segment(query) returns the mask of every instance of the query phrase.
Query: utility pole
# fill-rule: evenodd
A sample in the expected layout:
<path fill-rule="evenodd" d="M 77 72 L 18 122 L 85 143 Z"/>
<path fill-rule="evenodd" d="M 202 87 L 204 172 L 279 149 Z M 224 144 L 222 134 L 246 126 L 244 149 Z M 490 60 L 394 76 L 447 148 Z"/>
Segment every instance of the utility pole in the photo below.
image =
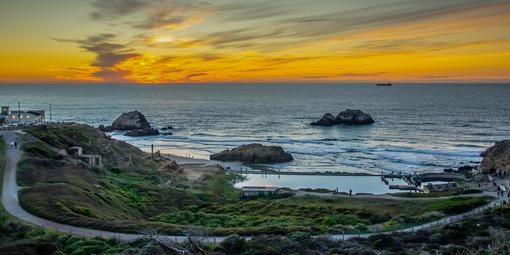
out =
<path fill-rule="evenodd" d="M 18 100 L 18 123 L 21 124 L 21 114 L 20 107 L 20 103 Z"/>
<path fill-rule="evenodd" d="M 52 106 L 53 105 L 49 104 L 49 108 L 50 120 L 50 124 L 52 121 Z"/>

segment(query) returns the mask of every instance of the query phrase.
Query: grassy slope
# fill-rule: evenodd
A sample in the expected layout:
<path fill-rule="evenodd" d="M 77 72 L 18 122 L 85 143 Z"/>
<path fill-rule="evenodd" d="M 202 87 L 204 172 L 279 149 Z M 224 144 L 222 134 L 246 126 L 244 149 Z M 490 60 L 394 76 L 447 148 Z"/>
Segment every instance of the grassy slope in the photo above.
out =
<path fill-rule="evenodd" d="M 145 245 L 148 242 L 143 240 L 129 243 L 121 242 L 113 239 L 91 238 L 81 238 L 57 233 L 22 223 L 18 221 L 6 213 L 2 205 L 0 203 L 0 254 L 51 254 L 49 253 L 62 254 L 84 255 L 93 254 L 116 254 L 131 249 L 137 250 Z M 6 161 L 6 144 L 0 136 L 0 179 L 3 180 Z M 1 195 L 3 181 L 0 181 L 0 193 Z"/>
<path fill-rule="evenodd" d="M 437 211 L 448 215 L 458 213 L 487 203 L 490 199 L 477 197 L 468 197 L 431 201 L 404 201 L 355 198 L 338 198 L 330 199 L 289 197 L 278 199 L 261 199 L 224 204 L 209 204 L 203 207 L 182 207 L 178 210 L 160 215 L 157 219 L 164 222 L 179 224 L 183 223 L 211 227 L 226 227 L 235 228 L 238 233 L 262 232 L 281 233 L 297 231 L 309 231 L 314 232 L 333 231 L 362 232 L 366 231 L 368 226 L 376 224 L 384 224 L 385 231 L 399 227 L 418 224 L 437 219 L 437 215 L 431 215 L 430 212 Z"/>
<path fill-rule="evenodd" d="M 34 214 L 61 222 L 103 229 L 138 232 L 148 228 L 170 233 L 180 233 L 188 224 L 210 228 L 218 234 L 238 233 L 245 234 L 268 233 L 282 233 L 296 231 L 322 232 L 327 231 L 366 231 L 368 226 L 379 223 L 388 229 L 437 219 L 427 213 L 437 211 L 447 214 L 468 209 L 486 202 L 486 198 L 466 198 L 432 201 L 403 201 L 372 199 L 351 199 L 289 198 L 261 199 L 242 201 L 238 198 L 239 191 L 231 186 L 237 175 L 217 174 L 198 183 L 187 182 L 177 172 L 158 171 L 158 165 L 135 147 L 108 138 L 96 130 L 85 126 L 56 126 L 47 129 L 36 127 L 26 130 L 41 141 L 24 144 L 26 156 L 20 165 L 19 181 L 21 185 L 31 187 L 21 193 L 20 201 L 23 207 Z M 51 147 L 63 149 L 78 145 L 83 146 L 86 153 L 101 153 L 104 157 L 106 170 L 90 169 L 72 159 L 58 157 Z M 136 159 L 134 164 L 126 164 L 126 154 Z M 171 185 L 162 185 L 170 181 Z"/>
<path fill-rule="evenodd" d="M 173 224 L 148 222 L 151 218 L 165 211 L 170 211 L 179 206 L 200 205 L 213 201 L 220 201 L 230 198 L 238 198 L 238 193 L 227 183 L 230 179 L 229 175 L 221 174 L 210 178 L 210 182 L 190 185 L 182 175 L 171 170 L 161 170 L 161 164 L 153 160 L 134 146 L 105 137 L 103 133 L 83 125 L 54 125 L 49 128 L 39 127 L 30 128 L 26 131 L 40 140 L 30 139 L 23 147 L 26 153 L 19 166 L 18 181 L 20 185 L 28 187 L 20 193 L 20 203 L 27 210 L 37 215 L 61 222 L 103 229 L 137 232 L 150 228 L 172 233 L 181 233 L 181 227 Z M 103 155 L 105 170 L 91 169 L 71 157 L 59 157 L 53 148 L 66 149 L 73 146 L 82 146 L 85 153 L 95 153 Z M 133 158 L 133 164 L 128 164 L 129 158 Z M 164 184 L 171 182 L 170 188 Z"/>
<path fill-rule="evenodd" d="M 209 250 L 219 255 L 233 254 L 254 255 L 272 254 L 276 255 L 285 254 L 365 254 L 369 255 L 382 254 L 409 254 L 413 255 L 426 254 L 510 254 L 510 245 L 508 233 L 510 233 L 510 207 L 506 206 L 489 211 L 475 218 L 471 218 L 439 228 L 423 230 L 413 233 L 396 233 L 389 235 L 374 235 L 366 239 L 360 238 L 347 241 L 333 241 L 325 237 L 313 238 L 307 233 L 297 232 L 286 235 L 276 236 L 256 236 L 248 240 L 244 240 L 238 237 L 230 237 L 219 245 L 210 246 Z"/>

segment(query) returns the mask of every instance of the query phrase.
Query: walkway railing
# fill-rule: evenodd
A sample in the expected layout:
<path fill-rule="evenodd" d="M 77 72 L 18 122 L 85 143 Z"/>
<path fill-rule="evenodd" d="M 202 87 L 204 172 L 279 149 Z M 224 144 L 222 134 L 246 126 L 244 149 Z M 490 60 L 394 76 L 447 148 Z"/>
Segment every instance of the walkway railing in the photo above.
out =
<path fill-rule="evenodd" d="M 399 230 L 386 231 L 366 233 L 352 234 L 343 234 L 331 235 L 331 238 L 335 240 L 344 240 L 354 238 L 358 238 L 362 237 L 364 238 L 380 234 L 405 233 L 413 233 L 425 229 L 434 227 L 441 226 L 460 221 L 467 218 L 479 215 L 490 209 L 503 205 L 507 201 L 504 199 L 499 199 L 489 203 L 485 205 L 474 209 L 467 212 L 456 215 L 450 216 L 431 222 L 416 226 L 398 229 Z"/>

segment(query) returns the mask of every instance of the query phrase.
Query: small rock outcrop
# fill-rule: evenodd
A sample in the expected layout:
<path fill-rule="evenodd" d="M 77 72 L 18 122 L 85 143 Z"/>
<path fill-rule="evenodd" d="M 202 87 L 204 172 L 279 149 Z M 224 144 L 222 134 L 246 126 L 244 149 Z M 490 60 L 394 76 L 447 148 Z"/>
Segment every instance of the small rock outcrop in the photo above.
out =
<path fill-rule="evenodd" d="M 143 114 L 137 111 L 131 111 L 133 112 L 124 113 L 115 120 L 112 124 L 112 128 L 116 130 L 135 130 L 140 129 L 142 130 L 147 129 L 151 129 L 151 126 L 149 122 L 148 122 Z"/>
<path fill-rule="evenodd" d="M 107 126 L 101 125 L 97 128 L 101 131 L 104 132 L 113 132 L 114 130 L 112 126 Z"/>
<path fill-rule="evenodd" d="M 282 147 L 278 146 L 267 146 L 260 144 L 255 143 L 253 144 L 243 145 L 236 148 L 230 150 L 226 150 L 219 153 L 213 154 L 210 157 L 211 160 L 228 161 L 240 161 L 246 163 L 258 163 L 262 164 L 279 163 L 288 162 L 294 160 L 291 154 L 284 151 Z"/>
<path fill-rule="evenodd" d="M 147 129 L 143 129 L 131 130 L 125 133 L 124 135 L 133 137 L 150 136 L 159 135 L 159 131 L 156 129 L 151 128 Z"/>
<path fill-rule="evenodd" d="M 330 113 L 325 113 L 322 118 L 318 121 L 317 122 L 313 122 L 312 125 L 319 126 L 331 126 L 336 124 L 336 118 Z"/>
<path fill-rule="evenodd" d="M 505 140 L 494 143 L 496 144 L 490 147 L 479 155 L 483 158 L 480 164 L 481 170 L 485 172 L 488 172 L 496 170 L 501 170 L 510 171 L 510 140 Z"/>
<path fill-rule="evenodd" d="M 350 125 L 363 125 L 375 123 L 373 119 L 370 115 L 365 113 L 360 110 L 352 110 L 348 109 L 341 112 L 335 117 L 330 113 L 325 113 L 321 119 L 315 122 L 311 123 L 311 125 L 318 126 L 329 126 L 341 124 Z"/>

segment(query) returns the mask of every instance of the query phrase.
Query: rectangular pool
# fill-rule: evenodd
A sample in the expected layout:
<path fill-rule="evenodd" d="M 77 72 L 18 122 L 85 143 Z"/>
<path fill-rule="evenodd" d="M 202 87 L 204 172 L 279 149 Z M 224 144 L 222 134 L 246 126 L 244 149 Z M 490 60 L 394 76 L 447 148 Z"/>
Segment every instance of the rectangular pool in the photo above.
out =
<path fill-rule="evenodd" d="M 353 193 L 368 193 L 379 194 L 401 192 L 397 190 L 390 190 L 388 185 L 381 181 L 380 176 L 332 176 L 310 175 L 279 175 L 243 174 L 247 179 L 234 185 L 239 188 L 246 186 L 270 186 L 283 188 L 300 189 L 308 188 L 313 189 L 325 189 L 334 190 L 338 188 L 339 192 L 348 192 L 351 188 Z M 407 185 L 404 181 L 400 179 L 388 179 L 391 185 Z"/>

